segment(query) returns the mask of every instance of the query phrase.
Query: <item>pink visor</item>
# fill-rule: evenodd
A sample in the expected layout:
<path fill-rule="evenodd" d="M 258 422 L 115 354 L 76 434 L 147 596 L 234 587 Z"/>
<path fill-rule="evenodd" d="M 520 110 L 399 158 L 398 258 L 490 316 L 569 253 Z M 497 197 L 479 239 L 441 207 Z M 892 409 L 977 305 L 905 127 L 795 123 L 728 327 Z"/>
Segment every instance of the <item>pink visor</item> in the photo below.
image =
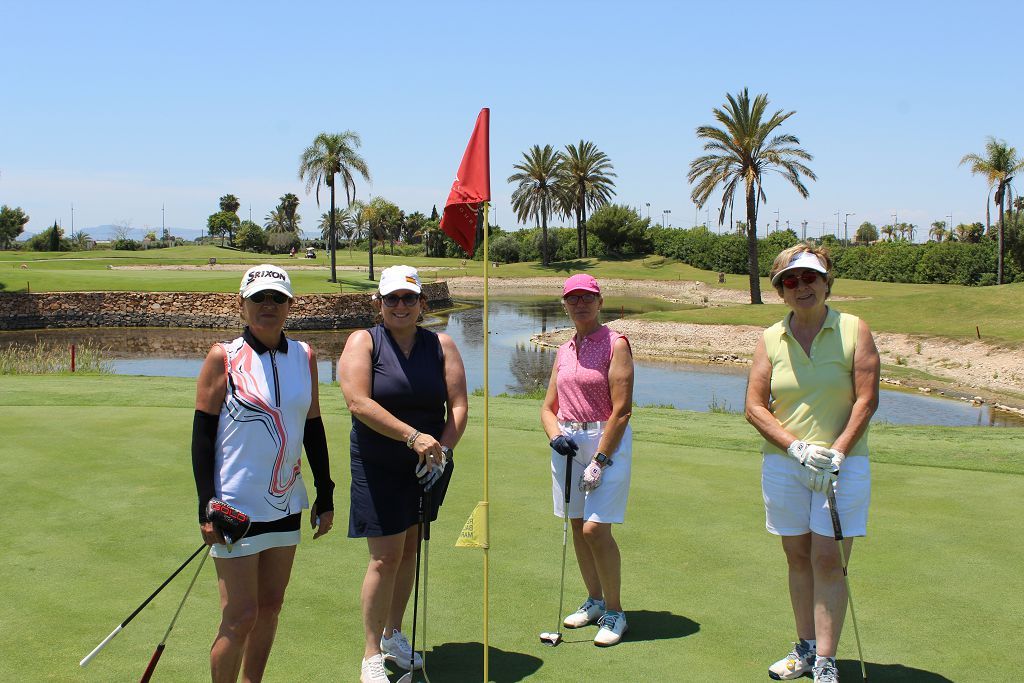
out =
<path fill-rule="evenodd" d="M 565 282 L 563 289 L 563 296 L 575 291 L 585 291 L 600 294 L 600 288 L 595 278 L 588 274 L 580 273 L 569 277 Z"/>

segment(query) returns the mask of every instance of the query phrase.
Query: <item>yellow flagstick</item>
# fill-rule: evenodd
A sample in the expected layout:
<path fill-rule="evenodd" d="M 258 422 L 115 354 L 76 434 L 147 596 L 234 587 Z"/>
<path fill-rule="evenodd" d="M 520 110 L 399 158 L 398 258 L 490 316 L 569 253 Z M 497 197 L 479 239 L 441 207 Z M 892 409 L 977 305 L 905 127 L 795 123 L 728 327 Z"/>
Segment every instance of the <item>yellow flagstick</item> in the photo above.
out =
<path fill-rule="evenodd" d="M 484 380 L 483 467 L 483 513 L 485 528 L 489 531 L 489 364 L 489 318 L 488 295 L 489 259 L 489 234 L 488 224 L 489 202 L 483 202 L 483 279 L 484 283 L 483 306 L 483 334 L 484 338 L 483 353 Z M 489 677 L 489 537 L 483 549 L 484 556 L 483 567 L 483 682 L 488 683 Z"/>

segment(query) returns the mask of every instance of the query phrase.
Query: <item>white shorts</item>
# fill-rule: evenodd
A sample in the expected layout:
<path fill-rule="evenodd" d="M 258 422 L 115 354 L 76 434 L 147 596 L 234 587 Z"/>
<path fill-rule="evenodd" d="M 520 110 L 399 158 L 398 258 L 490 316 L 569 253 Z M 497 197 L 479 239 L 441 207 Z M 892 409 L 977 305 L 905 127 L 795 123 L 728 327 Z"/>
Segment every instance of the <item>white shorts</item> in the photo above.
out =
<path fill-rule="evenodd" d="M 269 532 L 250 537 L 244 537 L 239 541 L 233 544 L 230 552 L 225 544 L 215 544 L 210 547 L 210 555 L 215 558 L 224 558 L 229 559 L 253 555 L 271 548 L 293 546 L 300 544 L 301 531 L 284 531 L 282 532 Z"/>
<path fill-rule="evenodd" d="M 602 471 L 601 484 L 597 489 L 585 494 L 579 490 L 579 483 L 584 470 L 597 452 L 602 432 L 600 427 L 587 430 L 574 430 L 563 425 L 561 429 L 562 434 L 573 439 L 579 448 L 573 459 L 568 514 L 569 518 L 602 523 L 620 523 L 624 521 L 630 484 L 632 443 L 631 427 L 627 425 L 617 449 L 610 456 L 614 463 Z M 552 450 L 551 470 L 554 514 L 559 517 L 563 516 L 565 474 L 567 457 Z"/>
<path fill-rule="evenodd" d="M 762 477 L 762 489 L 766 514 L 766 529 L 773 534 L 783 536 L 797 536 L 812 532 L 823 536 L 834 537 L 834 531 L 826 496 L 807 487 L 808 470 L 790 456 L 768 453 L 763 456 Z M 834 490 L 844 537 L 865 536 L 870 498 L 870 465 L 868 456 L 848 456 L 843 464 Z"/>

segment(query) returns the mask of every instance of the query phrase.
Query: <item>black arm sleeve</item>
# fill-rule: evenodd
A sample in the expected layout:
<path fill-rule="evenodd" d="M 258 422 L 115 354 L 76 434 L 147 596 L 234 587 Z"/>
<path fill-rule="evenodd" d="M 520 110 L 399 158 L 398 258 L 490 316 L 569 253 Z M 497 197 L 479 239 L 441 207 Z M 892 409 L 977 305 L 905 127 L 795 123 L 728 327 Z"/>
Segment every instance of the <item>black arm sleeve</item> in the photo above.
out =
<path fill-rule="evenodd" d="M 316 492 L 316 499 L 315 504 L 317 512 L 334 511 L 333 496 L 334 483 L 331 479 L 327 440 L 322 416 L 306 419 L 304 430 L 303 442 L 308 462 L 313 475 Z"/>
<path fill-rule="evenodd" d="M 214 450 L 219 419 L 219 415 L 212 415 L 196 409 L 194 415 L 191 451 L 193 470 L 198 498 L 198 514 L 200 524 L 208 521 L 206 514 L 207 503 L 215 496 L 214 477 Z"/>

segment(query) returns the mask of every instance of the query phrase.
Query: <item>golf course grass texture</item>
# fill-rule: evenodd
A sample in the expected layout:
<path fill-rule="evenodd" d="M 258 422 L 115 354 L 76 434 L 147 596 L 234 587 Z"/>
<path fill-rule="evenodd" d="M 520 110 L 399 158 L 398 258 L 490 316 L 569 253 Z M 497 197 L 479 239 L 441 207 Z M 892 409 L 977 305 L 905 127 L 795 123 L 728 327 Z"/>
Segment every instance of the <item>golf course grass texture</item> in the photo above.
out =
<path fill-rule="evenodd" d="M 765 532 L 760 486 L 759 438 L 740 416 L 641 407 L 634 414 L 634 469 L 626 523 L 615 528 L 623 556 L 623 600 L 631 630 L 615 648 L 598 649 L 591 642 L 597 627 L 564 631 L 564 644 L 552 649 L 540 644 L 538 633 L 556 629 L 562 524 L 552 513 L 549 457 L 536 399 L 490 399 L 490 681 L 573 681 L 587 680 L 766 681 L 766 667 L 787 652 L 795 633 L 786 586 L 786 565 L 778 539 Z M 195 383 L 186 379 L 88 375 L 0 376 L 0 459 L 11 494 L 0 544 L 0 583 L 8 594 L 0 606 L 0 679 L 10 681 L 128 681 L 141 676 L 188 583 L 192 564 L 83 670 L 77 664 L 200 544 L 189 450 Z M 1019 652 L 1022 598 L 1020 521 L 1024 515 L 1024 440 L 1019 429 L 876 426 L 871 433 L 873 484 L 869 537 L 855 542 L 849 576 L 871 681 L 1018 681 L 1022 675 Z M 365 541 L 347 538 L 349 418 L 338 388 L 324 386 L 320 395 L 331 449 L 337 516 L 334 532 L 314 542 L 305 525 L 266 681 L 356 681 L 363 647 L 359 593 L 367 558 Z M 446 683 L 482 681 L 482 551 L 452 546 L 482 492 L 482 397 L 471 397 L 470 429 L 455 454 L 456 472 L 430 544 L 426 667 L 433 680 Z M 208 562 L 168 641 L 153 680 L 208 681 L 208 652 L 219 618 L 214 567 Z M 859 681 L 856 647 L 849 618 L 838 653 L 842 680 Z M 586 596 L 569 549 L 565 610 L 572 611 Z"/>

